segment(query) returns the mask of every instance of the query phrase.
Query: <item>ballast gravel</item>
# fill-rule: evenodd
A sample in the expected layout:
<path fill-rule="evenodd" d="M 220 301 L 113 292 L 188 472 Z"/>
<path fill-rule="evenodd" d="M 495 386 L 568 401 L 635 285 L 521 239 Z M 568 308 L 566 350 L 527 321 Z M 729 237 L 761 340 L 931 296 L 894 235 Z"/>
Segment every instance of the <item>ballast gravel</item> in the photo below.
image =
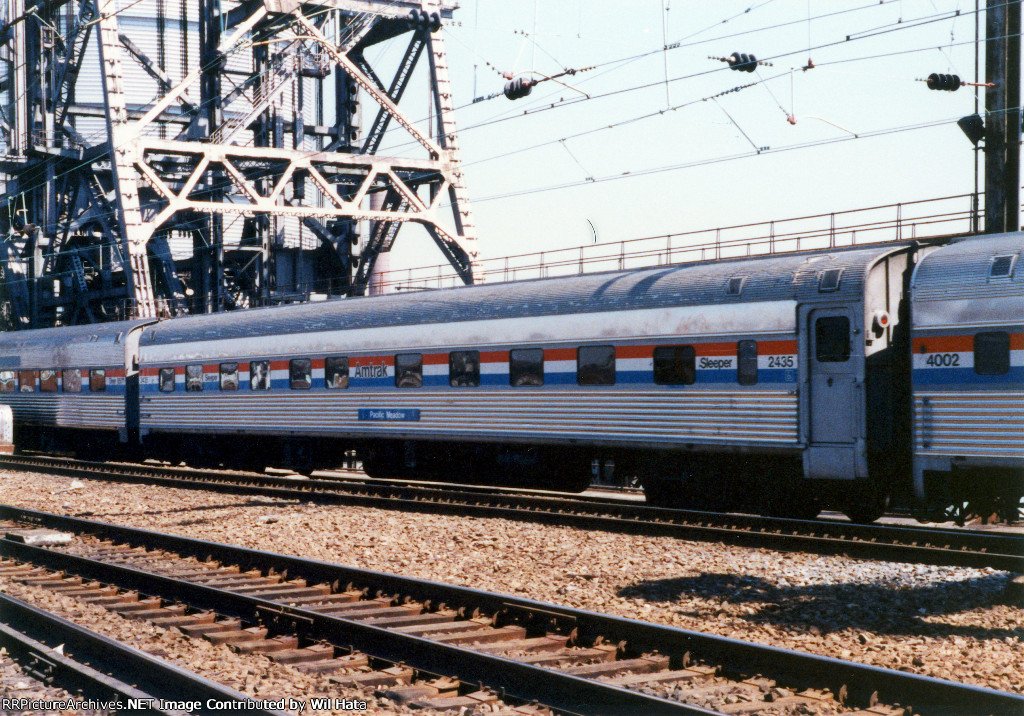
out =
<path fill-rule="evenodd" d="M 30 473 L 0 472 L 0 502 L 8 504 L 467 586 L 849 660 L 1024 694 L 1024 605 L 1010 585 L 1013 575 L 1000 571 L 877 562 L 748 548 L 665 537 L 631 536 L 500 519 L 427 514 L 358 507 L 324 505 L 148 486 L 85 481 L 82 487 L 69 490 L 71 479 Z"/>
<path fill-rule="evenodd" d="M 0 647 L 0 716 L 104 716 L 115 713 L 110 710 L 91 707 L 100 705 L 78 694 L 74 694 L 41 682 L 24 670 L 3 647 Z"/>

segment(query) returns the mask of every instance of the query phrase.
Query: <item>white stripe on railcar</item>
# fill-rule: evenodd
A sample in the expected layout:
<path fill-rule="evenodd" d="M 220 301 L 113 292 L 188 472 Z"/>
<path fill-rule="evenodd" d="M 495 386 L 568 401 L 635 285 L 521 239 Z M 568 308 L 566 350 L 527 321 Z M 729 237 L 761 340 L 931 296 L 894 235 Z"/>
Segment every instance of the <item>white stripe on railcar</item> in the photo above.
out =
<path fill-rule="evenodd" d="M 469 346 L 482 349 L 523 344 L 605 343 L 624 340 L 673 341 L 747 335 L 791 334 L 795 332 L 796 301 L 787 300 L 710 306 L 693 306 L 431 324 L 428 328 L 415 325 L 223 339 L 164 345 L 142 344 L 140 351 L 143 364 L 184 363 L 219 360 L 223 358 L 275 357 L 383 351 L 388 353 L 415 352 L 446 352 L 452 347 Z"/>

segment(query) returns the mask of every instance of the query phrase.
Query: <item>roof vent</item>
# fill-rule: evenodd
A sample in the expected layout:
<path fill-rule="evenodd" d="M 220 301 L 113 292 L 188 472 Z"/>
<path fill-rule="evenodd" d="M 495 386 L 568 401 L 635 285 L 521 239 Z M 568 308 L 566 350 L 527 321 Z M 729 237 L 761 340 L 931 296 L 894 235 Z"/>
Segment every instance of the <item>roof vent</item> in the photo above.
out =
<path fill-rule="evenodd" d="M 819 292 L 833 292 L 839 289 L 841 277 L 843 269 L 831 269 L 821 272 L 819 279 Z"/>
<path fill-rule="evenodd" d="M 994 279 L 1009 278 L 1012 276 L 1016 255 L 1008 255 L 1006 256 L 998 256 L 993 259 L 990 267 L 989 278 Z"/>
<path fill-rule="evenodd" d="M 733 277 L 729 279 L 726 289 L 726 295 L 733 296 L 739 296 L 741 293 L 746 280 L 746 276 L 740 276 L 736 277 Z"/>

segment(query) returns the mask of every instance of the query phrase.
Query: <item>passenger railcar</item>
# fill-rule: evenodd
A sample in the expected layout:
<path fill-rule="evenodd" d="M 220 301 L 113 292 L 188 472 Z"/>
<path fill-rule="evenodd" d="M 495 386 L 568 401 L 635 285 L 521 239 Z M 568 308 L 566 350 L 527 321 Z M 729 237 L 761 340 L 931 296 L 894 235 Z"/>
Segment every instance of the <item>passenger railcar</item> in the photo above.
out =
<path fill-rule="evenodd" d="M 890 388 L 893 338 L 903 327 L 897 316 L 910 246 L 893 247 L 727 261 L 382 297 L 369 301 L 324 303 L 181 319 L 146 327 L 141 342 L 140 433 L 152 452 L 178 454 L 201 442 L 210 459 L 285 460 L 310 468 L 335 459 L 344 446 L 356 446 L 371 474 L 455 476 L 530 483 L 558 489 L 581 489 L 589 482 L 591 461 L 602 456 L 640 474 L 655 501 L 721 507 L 752 491 L 772 494 L 779 511 L 815 512 L 820 494 L 833 491 L 850 511 L 874 505 L 870 484 L 895 466 L 891 411 L 899 409 Z M 748 465 L 760 466 L 752 485 Z"/>
<path fill-rule="evenodd" d="M 912 282 L 913 340 L 914 488 L 917 500 L 936 517 L 962 518 L 964 510 L 983 515 L 1015 507 L 1024 491 L 1024 268 L 1021 264 L 1024 242 L 1019 234 L 990 239 L 965 241 L 942 247 L 925 257 L 916 268 Z"/>
<path fill-rule="evenodd" d="M 137 410 L 136 373 L 133 363 L 140 330 L 145 321 L 128 321 L 64 328 L 0 333 L 0 403 L 10 405 L 15 416 L 17 445 L 41 449 L 66 445 L 81 452 L 127 443 L 129 436 L 127 428 Z"/>
<path fill-rule="evenodd" d="M 830 503 L 859 521 L 877 518 L 891 497 L 933 507 L 988 499 L 1016 507 L 1022 491 L 1022 321 L 1021 233 L 926 247 L 914 243 L 730 260 L 264 309 L 234 313 L 0 335 L 0 403 L 12 404 L 21 432 L 40 443 L 65 440 L 80 448 L 119 440 L 151 457 L 244 467 L 287 466 L 303 471 L 336 465 L 345 451 L 356 450 L 369 474 L 516 484 L 575 491 L 589 484 L 593 460 L 614 460 L 617 471 L 639 476 L 652 503 L 709 508 L 754 507 L 778 514 L 809 517 Z"/>

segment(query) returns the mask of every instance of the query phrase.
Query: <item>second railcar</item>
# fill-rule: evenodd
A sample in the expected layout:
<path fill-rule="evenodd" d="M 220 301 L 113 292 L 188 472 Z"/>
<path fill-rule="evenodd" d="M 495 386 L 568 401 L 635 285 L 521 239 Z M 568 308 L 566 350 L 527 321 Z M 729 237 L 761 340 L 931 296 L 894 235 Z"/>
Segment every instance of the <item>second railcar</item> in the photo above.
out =
<path fill-rule="evenodd" d="M 899 313 L 911 247 L 902 246 L 736 260 L 380 297 L 364 301 L 312 304 L 168 321 L 146 327 L 141 341 L 140 432 L 149 449 L 173 454 L 200 449 L 208 460 L 243 464 L 282 461 L 310 468 L 335 463 L 342 450 L 355 447 L 370 472 L 527 483 L 554 489 L 582 489 L 589 481 L 591 460 L 604 457 L 640 474 L 654 500 L 674 504 L 726 503 L 755 492 L 768 497 L 782 511 L 813 512 L 827 493 L 851 511 L 879 509 L 873 491 L 907 453 L 893 430 L 910 411 L 893 383 L 903 326 Z"/>
<path fill-rule="evenodd" d="M 913 337 L 914 489 L 917 503 L 931 519 L 963 521 L 968 515 L 1000 514 L 1007 519 L 1016 519 L 1024 489 L 1024 265 L 1024 235 L 1019 233 L 989 238 L 971 238 L 938 249 L 922 260 L 915 270 L 912 287 Z"/>

